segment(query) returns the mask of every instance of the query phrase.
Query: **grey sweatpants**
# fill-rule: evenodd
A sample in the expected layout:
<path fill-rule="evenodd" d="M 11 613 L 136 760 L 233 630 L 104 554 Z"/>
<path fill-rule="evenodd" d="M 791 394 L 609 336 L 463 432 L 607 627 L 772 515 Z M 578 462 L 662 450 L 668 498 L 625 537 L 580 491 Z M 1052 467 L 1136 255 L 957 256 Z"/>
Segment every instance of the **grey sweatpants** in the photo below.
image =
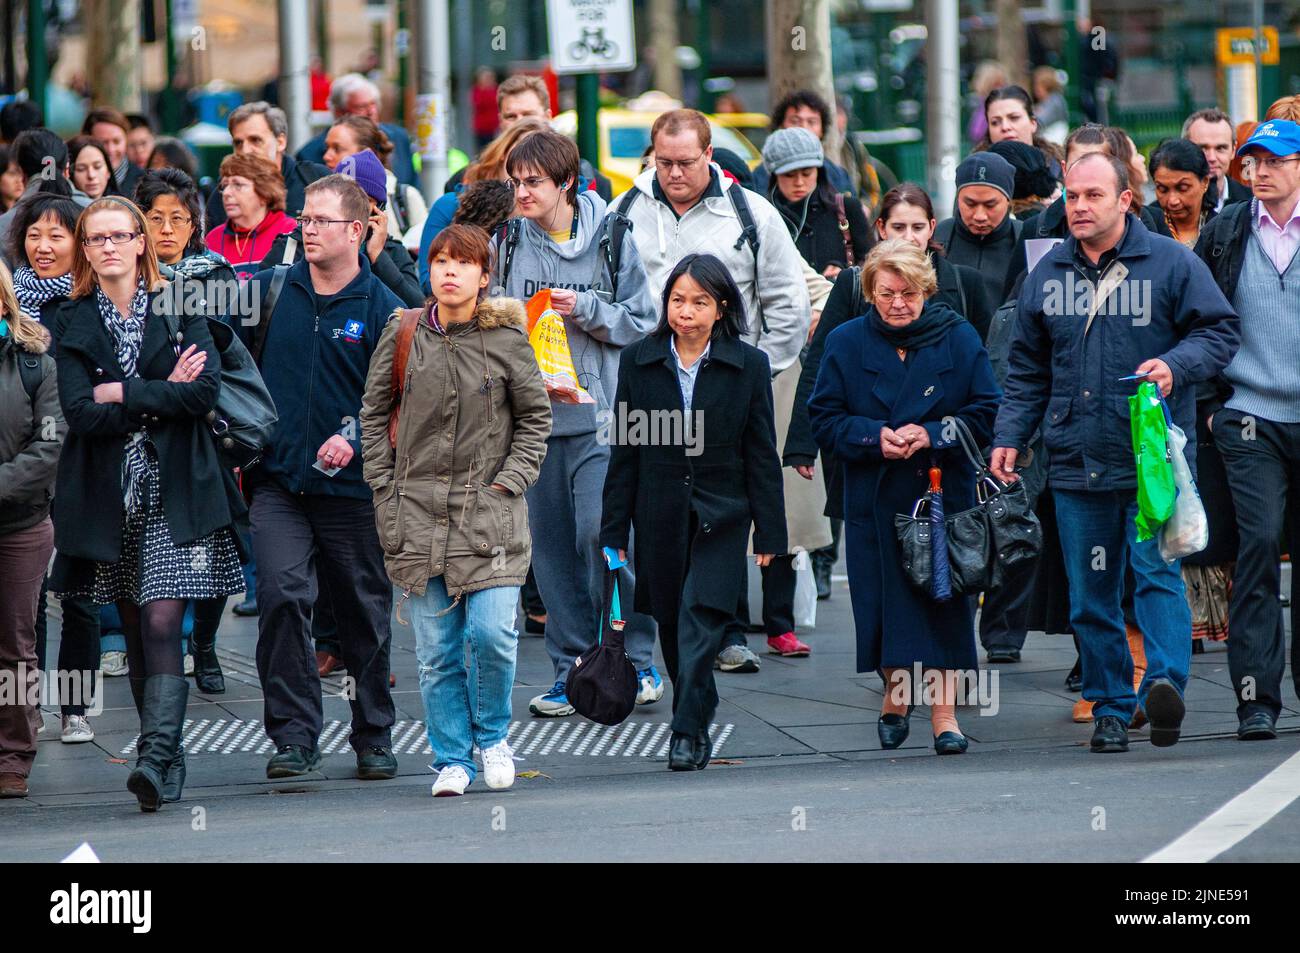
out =
<path fill-rule="evenodd" d="M 558 680 L 565 680 L 575 658 L 594 645 L 598 634 L 606 564 L 599 545 L 603 487 L 610 456 L 609 447 L 598 442 L 596 432 L 566 436 L 550 436 L 538 481 L 527 491 L 533 570 L 547 613 L 545 640 Z M 620 598 L 626 623 L 624 633 L 627 653 L 639 672 L 651 666 L 656 631 L 654 621 L 648 615 L 632 612 L 634 576 L 630 566 L 619 571 Z"/>

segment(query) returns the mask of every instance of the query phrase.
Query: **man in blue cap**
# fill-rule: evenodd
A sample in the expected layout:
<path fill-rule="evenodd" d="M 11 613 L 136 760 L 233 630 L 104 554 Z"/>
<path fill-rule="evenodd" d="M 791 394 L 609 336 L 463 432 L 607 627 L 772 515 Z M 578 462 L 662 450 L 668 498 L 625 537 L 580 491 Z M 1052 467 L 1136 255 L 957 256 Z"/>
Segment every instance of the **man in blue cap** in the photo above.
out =
<path fill-rule="evenodd" d="M 1224 462 L 1235 508 L 1240 541 L 1229 611 L 1228 671 L 1238 700 L 1239 740 L 1276 739 L 1275 722 L 1281 711 L 1281 686 L 1285 664 L 1285 635 L 1279 599 L 1281 540 L 1285 529 L 1289 553 L 1300 554 L 1300 512 L 1286 504 L 1288 494 L 1300 488 L 1300 254 L 1300 125 L 1284 119 L 1263 122 L 1237 151 L 1253 168 L 1251 201 L 1230 205 L 1202 231 L 1196 250 L 1212 271 L 1221 290 L 1240 316 L 1242 344 L 1216 382 L 1217 392 L 1206 421 Z M 1293 573 L 1291 603 L 1293 633 L 1300 624 L 1300 587 Z M 1292 674 L 1300 693 L 1300 641 L 1292 637 Z"/>

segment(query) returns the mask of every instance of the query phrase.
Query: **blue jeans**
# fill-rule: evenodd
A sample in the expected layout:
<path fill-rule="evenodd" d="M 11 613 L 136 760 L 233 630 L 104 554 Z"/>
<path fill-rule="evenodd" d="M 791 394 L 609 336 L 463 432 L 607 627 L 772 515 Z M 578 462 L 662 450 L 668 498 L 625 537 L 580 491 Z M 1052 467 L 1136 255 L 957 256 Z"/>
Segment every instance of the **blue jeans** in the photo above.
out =
<path fill-rule="evenodd" d="M 476 744 L 482 751 L 506 739 L 511 717 L 511 694 L 516 666 L 518 634 L 514 626 L 520 587 L 502 586 L 466 594 L 447 614 L 439 615 L 452 604 L 442 576 L 430 579 L 424 596 L 411 595 L 403 608 L 414 630 L 420 689 L 424 705 L 434 771 L 459 764 L 472 780 L 477 776 L 472 751 Z M 467 669 L 465 647 L 469 646 L 469 664 Z M 395 601 L 403 594 L 395 590 Z"/>
<path fill-rule="evenodd" d="M 1093 492 L 1055 489 L 1056 514 L 1069 585 L 1071 622 L 1079 640 L 1083 677 L 1083 697 L 1094 702 L 1094 718 L 1113 714 L 1128 724 L 1155 679 L 1168 679 L 1182 695 L 1186 690 L 1191 659 L 1191 618 L 1178 563 L 1166 564 L 1160 555 L 1156 538 L 1139 543 L 1136 539 L 1136 498 L 1134 490 Z M 1133 689 L 1133 668 L 1121 605 L 1126 560 L 1131 562 L 1135 580 L 1134 611 L 1142 635 L 1148 669 L 1136 694 Z"/>

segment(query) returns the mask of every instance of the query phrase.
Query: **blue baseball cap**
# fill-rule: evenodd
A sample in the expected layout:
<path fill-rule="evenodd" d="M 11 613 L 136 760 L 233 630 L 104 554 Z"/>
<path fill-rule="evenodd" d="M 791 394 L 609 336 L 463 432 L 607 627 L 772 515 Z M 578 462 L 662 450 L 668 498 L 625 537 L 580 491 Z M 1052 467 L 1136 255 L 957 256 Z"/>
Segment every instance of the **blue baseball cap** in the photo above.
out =
<path fill-rule="evenodd" d="M 1236 155 L 1241 156 L 1249 149 L 1257 146 L 1265 149 L 1279 156 L 1286 156 L 1300 151 L 1300 125 L 1292 121 L 1278 119 L 1265 122 L 1258 126 L 1248 140 L 1238 148 Z"/>

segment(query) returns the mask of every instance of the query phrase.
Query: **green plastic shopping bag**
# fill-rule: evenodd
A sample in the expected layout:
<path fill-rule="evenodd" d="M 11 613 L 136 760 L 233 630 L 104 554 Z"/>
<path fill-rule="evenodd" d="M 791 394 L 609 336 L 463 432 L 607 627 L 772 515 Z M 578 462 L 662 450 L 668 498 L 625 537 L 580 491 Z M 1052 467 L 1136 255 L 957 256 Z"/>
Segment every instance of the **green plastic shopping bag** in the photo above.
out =
<path fill-rule="evenodd" d="M 1135 519 L 1138 542 L 1152 539 L 1173 513 L 1177 494 L 1174 473 L 1168 440 L 1168 428 L 1157 385 L 1151 382 L 1143 382 L 1135 395 L 1129 397 L 1132 444 L 1136 462 L 1138 512 Z"/>

